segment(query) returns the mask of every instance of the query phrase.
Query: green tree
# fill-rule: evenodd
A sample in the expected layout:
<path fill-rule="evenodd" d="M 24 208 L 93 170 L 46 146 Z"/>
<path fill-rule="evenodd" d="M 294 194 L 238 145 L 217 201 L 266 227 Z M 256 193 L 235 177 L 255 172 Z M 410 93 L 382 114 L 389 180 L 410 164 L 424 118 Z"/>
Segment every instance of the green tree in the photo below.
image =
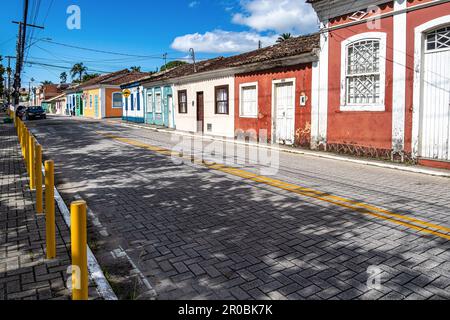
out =
<path fill-rule="evenodd" d="M 101 75 L 97 73 L 92 73 L 94 74 L 85 74 L 82 79 L 82 82 L 85 82 L 97 77 Z"/>
<path fill-rule="evenodd" d="M 161 67 L 160 70 L 161 71 L 169 70 L 176 67 L 187 64 L 188 63 L 184 61 L 174 60 L 176 61 L 172 61 Z"/>
<path fill-rule="evenodd" d="M 129 69 L 133 72 L 141 72 L 141 67 L 139 66 L 133 66 Z"/>
<path fill-rule="evenodd" d="M 53 82 L 48 80 L 44 80 L 46 81 L 42 81 L 41 84 L 44 85 L 49 85 L 53 84 Z"/>
<path fill-rule="evenodd" d="M 291 33 L 284 33 L 280 35 L 276 42 L 279 43 L 281 43 L 287 40 L 292 38 L 292 37 Z"/>
<path fill-rule="evenodd" d="M 83 78 L 83 75 L 85 75 L 88 69 L 82 62 L 80 63 L 76 63 L 72 68 L 70 72 L 73 80 L 74 79 L 77 77 L 79 82 L 82 82 Z"/>
<path fill-rule="evenodd" d="M 60 80 L 62 84 L 65 84 L 67 82 L 67 78 L 68 76 L 66 72 L 62 72 L 60 75 Z"/>

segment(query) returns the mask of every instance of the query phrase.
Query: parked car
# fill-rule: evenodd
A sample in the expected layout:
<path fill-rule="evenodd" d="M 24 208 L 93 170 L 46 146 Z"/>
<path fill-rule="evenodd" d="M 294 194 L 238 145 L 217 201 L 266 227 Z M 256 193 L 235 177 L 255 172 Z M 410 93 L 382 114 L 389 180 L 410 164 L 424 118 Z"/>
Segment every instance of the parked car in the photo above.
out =
<path fill-rule="evenodd" d="M 18 107 L 17 108 L 15 112 L 16 116 L 16 117 L 20 119 L 24 119 L 25 114 L 26 110 L 26 107 L 24 106 L 20 106 Z"/>
<path fill-rule="evenodd" d="M 26 109 L 25 114 L 25 118 L 26 120 L 41 119 L 46 119 L 46 113 L 44 109 L 42 107 L 38 106 L 34 106 Z"/>

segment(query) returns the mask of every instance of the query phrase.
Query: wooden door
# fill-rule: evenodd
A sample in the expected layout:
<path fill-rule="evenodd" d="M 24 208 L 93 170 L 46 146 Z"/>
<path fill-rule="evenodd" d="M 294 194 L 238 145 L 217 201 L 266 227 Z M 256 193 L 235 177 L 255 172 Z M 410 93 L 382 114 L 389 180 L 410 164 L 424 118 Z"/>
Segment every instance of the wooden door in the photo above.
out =
<path fill-rule="evenodd" d="M 204 132 L 204 93 L 202 92 L 197 92 L 197 132 Z"/>

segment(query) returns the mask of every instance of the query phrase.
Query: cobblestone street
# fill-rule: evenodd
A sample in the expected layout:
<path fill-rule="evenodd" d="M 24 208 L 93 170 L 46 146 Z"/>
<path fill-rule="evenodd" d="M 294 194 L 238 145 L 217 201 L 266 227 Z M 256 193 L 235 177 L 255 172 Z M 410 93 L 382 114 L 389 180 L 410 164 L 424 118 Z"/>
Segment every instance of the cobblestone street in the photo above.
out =
<path fill-rule="evenodd" d="M 113 250 L 122 248 L 154 291 L 158 299 L 448 299 L 450 295 L 450 247 L 448 239 L 398 224 L 324 201 L 193 164 L 174 163 L 169 156 L 112 139 L 97 133 L 111 134 L 154 146 L 168 148 L 176 144 L 170 135 L 120 127 L 104 123 L 59 118 L 30 124 L 39 142 L 44 146 L 46 156 L 56 161 L 57 186 L 67 203 L 78 196 L 86 200 L 92 212 L 90 231 L 91 242 L 99 243 L 96 251 L 101 265 Z M 437 224 L 444 236 L 448 234 L 450 193 L 447 179 L 295 155 L 280 154 L 280 171 L 273 178 L 381 207 L 411 218 Z M 381 271 L 381 286 L 370 286 L 372 269 Z"/>

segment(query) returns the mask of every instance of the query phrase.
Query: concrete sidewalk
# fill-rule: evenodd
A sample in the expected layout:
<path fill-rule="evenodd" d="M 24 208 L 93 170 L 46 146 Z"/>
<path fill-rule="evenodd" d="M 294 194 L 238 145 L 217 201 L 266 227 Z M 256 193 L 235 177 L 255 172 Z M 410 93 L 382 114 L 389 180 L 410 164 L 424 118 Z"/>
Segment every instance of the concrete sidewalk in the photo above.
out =
<path fill-rule="evenodd" d="M 57 260 L 46 260 L 45 215 L 36 215 L 34 192 L 29 191 L 29 182 L 17 137 L 15 129 L 13 124 L 3 124 L 4 115 L 0 114 L 0 121 L 0 273 L 0 300 L 66 300 L 71 299 L 71 293 L 66 284 L 68 277 L 67 269 L 71 263 L 70 250 L 70 233 L 56 205 L 56 220 Z M 90 299 L 98 299 L 99 297 L 95 286 L 91 286 L 89 292 Z"/>

